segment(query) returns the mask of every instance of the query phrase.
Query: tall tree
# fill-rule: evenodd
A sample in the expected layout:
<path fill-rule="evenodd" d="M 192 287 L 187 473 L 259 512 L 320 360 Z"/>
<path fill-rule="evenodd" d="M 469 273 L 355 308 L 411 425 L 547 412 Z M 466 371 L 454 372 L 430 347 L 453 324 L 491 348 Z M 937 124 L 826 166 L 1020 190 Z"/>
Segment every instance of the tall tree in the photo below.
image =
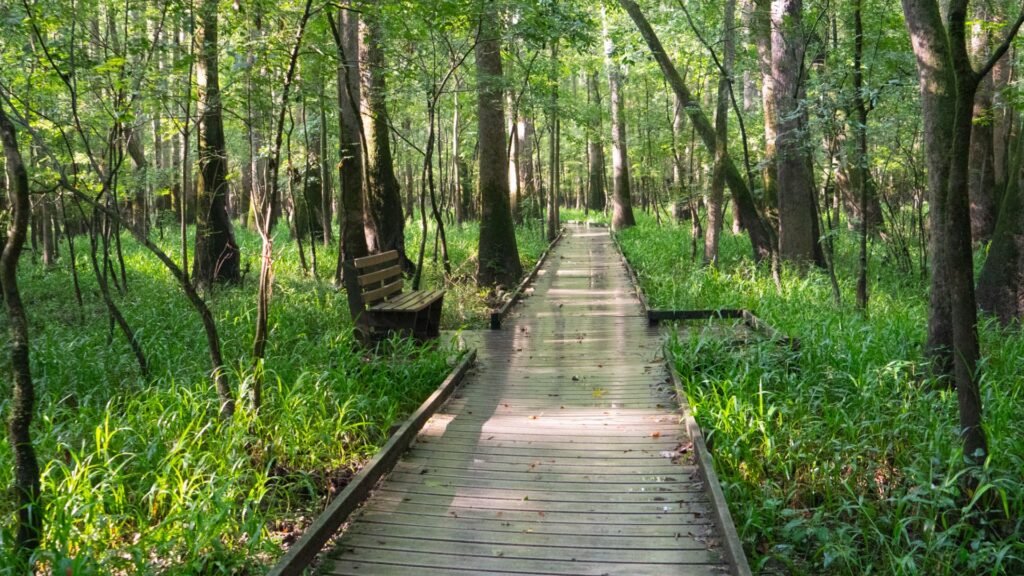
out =
<path fill-rule="evenodd" d="M 766 208 L 770 213 L 775 213 L 777 204 L 777 181 L 776 150 L 777 126 L 776 97 L 775 78 L 772 71 L 772 41 L 771 0 L 753 0 L 753 12 L 751 16 L 751 33 L 756 47 L 758 58 L 758 67 L 761 77 L 761 92 L 764 140 L 763 145 L 763 167 L 764 196 Z M 776 213 L 769 216 L 775 222 Z"/>
<path fill-rule="evenodd" d="M 35 394 L 30 365 L 29 321 L 20 294 L 18 283 L 18 263 L 26 239 L 31 211 L 27 170 L 17 144 L 15 129 L 0 103 L 0 140 L 4 151 L 11 206 L 11 213 L 7 228 L 7 238 L 0 259 L 0 284 L 7 313 L 10 333 L 11 369 L 13 376 L 13 389 L 7 425 L 9 441 L 14 458 L 14 480 L 13 493 L 16 503 L 17 527 L 14 544 L 21 566 L 15 568 L 16 573 L 30 574 L 35 572 L 30 565 L 32 553 L 38 548 L 42 532 L 43 509 L 40 503 L 40 472 L 31 436 L 31 425 L 35 408 Z"/>
<path fill-rule="evenodd" d="M 1004 326 L 1024 319 L 1024 195 L 1022 185 L 1024 181 L 1024 131 L 1019 133 L 1015 157 L 999 212 L 999 216 L 986 261 L 979 276 L 977 286 L 977 298 L 981 309 L 995 315 Z"/>
<path fill-rule="evenodd" d="M 595 70 L 587 74 L 587 90 L 590 112 L 593 116 L 590 128 L 587 132 L 587 142 L 588 172 L 589 178 L 587 204 L 588 210 L 603 211 L 605 207 L 605 190 L 604 186 L 605 168 L 604 148 L 602 134 L 602 111 L 598 77 L 599 73 Z"/>
<path fill-rule="evenodd" d="M 823 255 L 819 245 L 816 230 L 817 217 L 815 207 L 812 163 L 808 141 L 806 108 L 800 104 L 805 90 L 804 59 L 806 47 L 806 33 L 803 28 L 803 0 L 772 0 L 771 18 L 772 75 L 775 81 L 774 90 L 778 133 L 776 137 L 777 156 L 776 160 L 779 222 L 779 254 L 781 258 L 796 262 L 813 262 L 824 266 Z"/>
<path fill-rule="evenodd" d="M 364 212 L 363 165 L 360 118 L 358 112 L 360 107 L 358 45 L 358 14 L 351 10 L 340 10 L 337 17 L 337 23 L 332 25 L 338 55 L 337 86 L 339 133 L 339 180 L 341 188 L 339 227 L 339 249 L 335 280 L 341 286 L 343 270 L 340 262 L 368 255 L 368 250 L 363 221 Z M 352 301 L 352 312 L 356 314 L 360 306 L 358 302 Z"/>
<path fill-rule="evenodd" d="M 705 233 L 704 256 L 703 260 L 706 265 L 717 265 L 718 260 L 720 236 L 723 226 L 723 205 L 725 182 L 725 163 L 728 156 L 728 114 L 731 96 L 733 63 L 735 56 L 735 0 L 725 0 L 722 28 L 723 49 L 716 104 L 715 123 L 715 137 L 716 145 L 714 159 L 714 173 L 708 201 L 708 225 Z"/>
<path fill-rule="evenodd" d="M 611 110 L 612 173 L 613 177 L 612 212 L 612 230 L 621 230 L 635 225 L 635 218 L 632 210 L 627 137 L 626 135 L 625 100 L 622 90 L 621 70 L 614 43 L 608 30 L 606 17 L 604 32 L 605 53 L 609 79 L 609 95 Z"/>
<path fill-rule="evenodd" d="M 479 197 L 481 206 L 477 282 L 480 286 L 504 285 L 509 288 L 517 282 L 522 273 L 509 197 L 508 176 L 508 163 L 503 105 L 503 77 L 500 36 L 501 29 L 497 1 L 483 0 L 480 18 L 480 36 L 475 48 L 478 98 Z"/>
<path fill-rule="evenodd" d="M 240 280 L 240 251 L 235 239 L 227 208 L 228 187 L 226 150 L 218 69 L 218 0 L 202 0 L 197 41 L 200 52 L 197 62 L 197 81 L 200 103 L 198 155 L 200 178 L 196 193 L 197 208 L 193 278 L 199 285 L 213 282 L 236 282 Z"/>
<path fill-rule="evenodd" d="M 395 175 L 390 143 L 390 127 L 386 101 L 385 61 L 382 45 L 382 31 L 379 16 L 373 13 L 380 3 L 376 0 L 369 3 L 359 23 L 359 51 L 361 87 L 361 109 L 363 130 L 368 210 L 373 222 L 375 240 L 373 248 L 381 252 L 395 250 L 399 253 L 401 264 L 406 271 L 413 271 L 414 265 L 406 255 L 404 232 L 404 220 L 399 182 Z"/>
<path fill-rule="evenodd" d="M 559 40 L 555 39 L 551 46 L 551 64 L 549 80 L 551 90 L 548 114 L 550 118 L 548 122 L 550 131 L 549 148 L 550 189 L 547 197 L 546 220 L 546 238 L 551 243 L 557 236 L 560 220 L 559 214 L 561 187 L 561 122 L 559 110 L 559 93 L 558 86 L 560 77 L 558 52 Z"/>
<path fill-rule="evenodd" d="M 996 224 L 999 199 L 996 193 L 996 179 L 994 167 L 995 143 L 994 138 L 993 95 L 994 83 L 991 73 L 980 80 L 974 99 L 969 158 L 969 191 L 972 237 L 977 243 L 990 240 Z M 975 61 L 983 60 L 989 52 L 993 41 L 994 3 L 984 1 L 976 3 L 971 28 L 970 51 Z"/>
<path fill-rule="evenodd" d="M 982 424 L 982 407 L 976 369 L 980 353 L 977 331 L 977 314 L 973 278 L 973 264 L 968 187 L 969 175 L 969 154 L 974 98 L 978 85 L 1007 50 L 1024 20 L 1024 9 L 1014 25 L 1009 27 L 1001 44 L 979 69 L 975 69 L 968 50 L 966 25 L 969 0 L 950 0 L 944 22 L 939 0 L 901 0 L 916 59 L 922 103 L 929 182 L 929 201 L 932 220 L 932 268 L 929 319 L 929 349 L 940 357 L 939 365 L 944 369 L 951 365 L 957 391 L 964 456 L 974 463 L 982 464 L 987 456 L 987 440 Z"/>

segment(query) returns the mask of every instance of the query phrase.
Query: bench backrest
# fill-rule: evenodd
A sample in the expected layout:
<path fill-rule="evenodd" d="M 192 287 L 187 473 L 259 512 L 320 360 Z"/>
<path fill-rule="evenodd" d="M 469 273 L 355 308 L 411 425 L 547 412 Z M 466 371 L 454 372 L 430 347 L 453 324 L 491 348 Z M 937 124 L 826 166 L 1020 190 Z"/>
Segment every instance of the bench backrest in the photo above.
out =
<path fill-rule="evenodd" d="M 356 259 L 351 262 L 352 269 L 355 273 L 356 286 L 348 285 L 358 289 L 358 294 L 365 307 L 370 307 L 388 298 L 401 293 L 403 286 L 402 272 L 397 251 L 393 250 L 387 252 Z"/>

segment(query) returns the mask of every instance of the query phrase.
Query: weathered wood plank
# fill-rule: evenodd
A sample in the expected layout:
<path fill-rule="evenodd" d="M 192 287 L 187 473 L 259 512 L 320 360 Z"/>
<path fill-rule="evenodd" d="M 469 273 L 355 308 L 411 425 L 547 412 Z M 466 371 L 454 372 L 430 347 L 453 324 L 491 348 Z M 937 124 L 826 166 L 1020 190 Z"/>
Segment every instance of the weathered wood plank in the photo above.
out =
<path fill-rule="evenodd" d="M 391 262 L 397 262 L 399 257 L 397 251 L 393 250 L 377 254 L 355 259 L 353 262 L 355 268 L 360 269 L 387 264 Z"/>
<path fill-rule="evenodd" d="M 403 281 L 400 277 L 399 279 L 376 289 L 364 292 L 362 295 L 364 302 L 372 309 L 373 305 L 379 301 L 395 293 L 401 292 L 403 285 Z"/>
<path fill-rule="evenodd" d="M 358 276 L 358 282 L 360 286 L 364 287 L 368 285 L 378 283 L 398 277 L 402 274 L 400 266 L 396 265 L 373 272 L 371 272 Z"/>
<path fill-rule="evenodd" d="M 417 441 L 350 524 L 326 566 L 329 574 L 720 574 L 728 568 L 722 557 L 715 510 L 693 457 L 690 439 L 676 412 L 675 389 L 665 369 L 657 331 L 649 327 L 646 311 L 630 284 L 629 271 L 607 234 L 573 230 L 558 243 L 523 294 L 529 296 L 504 316 L 509 329 L 467 336 L 479 350 L 480 363 L 467 386 L 424 426 Z"/>
<path fill-rule="evenodd" d="M 288 576 L 301 574 L 334 533 L 363 500 L 372 488 L 394 465 L 425 422 L 447 398 L 464 377 L 475 358 L 475 352 L 470 352 L 458 365 L 439 387 L 399 429 L 378 453 L 350 482 L 344 490 L 330 503 L 328 507 L 305 532 L 274 567 L 268 572 L 268 576 Z"/>

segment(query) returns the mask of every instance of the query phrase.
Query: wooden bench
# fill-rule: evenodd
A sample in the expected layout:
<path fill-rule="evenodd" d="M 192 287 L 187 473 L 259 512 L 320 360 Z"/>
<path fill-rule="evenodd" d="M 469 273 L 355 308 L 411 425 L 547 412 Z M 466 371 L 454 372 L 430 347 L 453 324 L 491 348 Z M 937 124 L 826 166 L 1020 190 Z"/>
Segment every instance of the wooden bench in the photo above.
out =
<path fill-rule="evenodd" d="M 393 250 L 379 254 L 343 262 L 344 280 L 352 313 L 358 331 L 370 340 L 377 340 L 391 332 L 400 332 L 421 341 L 438 337 L 444 290 L 420 290 L 402 293 L 403 283 L 398 251 Z"/>

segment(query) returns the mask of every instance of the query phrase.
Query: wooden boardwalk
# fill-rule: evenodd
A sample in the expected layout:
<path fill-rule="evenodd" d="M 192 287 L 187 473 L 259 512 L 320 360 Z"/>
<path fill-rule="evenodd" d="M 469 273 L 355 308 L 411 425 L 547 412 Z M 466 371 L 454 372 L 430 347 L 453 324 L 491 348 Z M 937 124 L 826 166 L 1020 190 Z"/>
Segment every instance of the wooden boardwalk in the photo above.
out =
<path fill-rule="evenodd" d="M 696 575 L 729 573 L 711 507 L 692 457 L 692 445 L 681 424 L 664 366 L 658 332 L 649 326 L 607 229 L 571 228 L 538 274 L 530 295 L 506 321 L 504 329 L 478 335 L 478 364 L 464 384 L 427 424 L 409 451 L 351 521 L 322 563 L 325 574 L 519 574 Z"/>

